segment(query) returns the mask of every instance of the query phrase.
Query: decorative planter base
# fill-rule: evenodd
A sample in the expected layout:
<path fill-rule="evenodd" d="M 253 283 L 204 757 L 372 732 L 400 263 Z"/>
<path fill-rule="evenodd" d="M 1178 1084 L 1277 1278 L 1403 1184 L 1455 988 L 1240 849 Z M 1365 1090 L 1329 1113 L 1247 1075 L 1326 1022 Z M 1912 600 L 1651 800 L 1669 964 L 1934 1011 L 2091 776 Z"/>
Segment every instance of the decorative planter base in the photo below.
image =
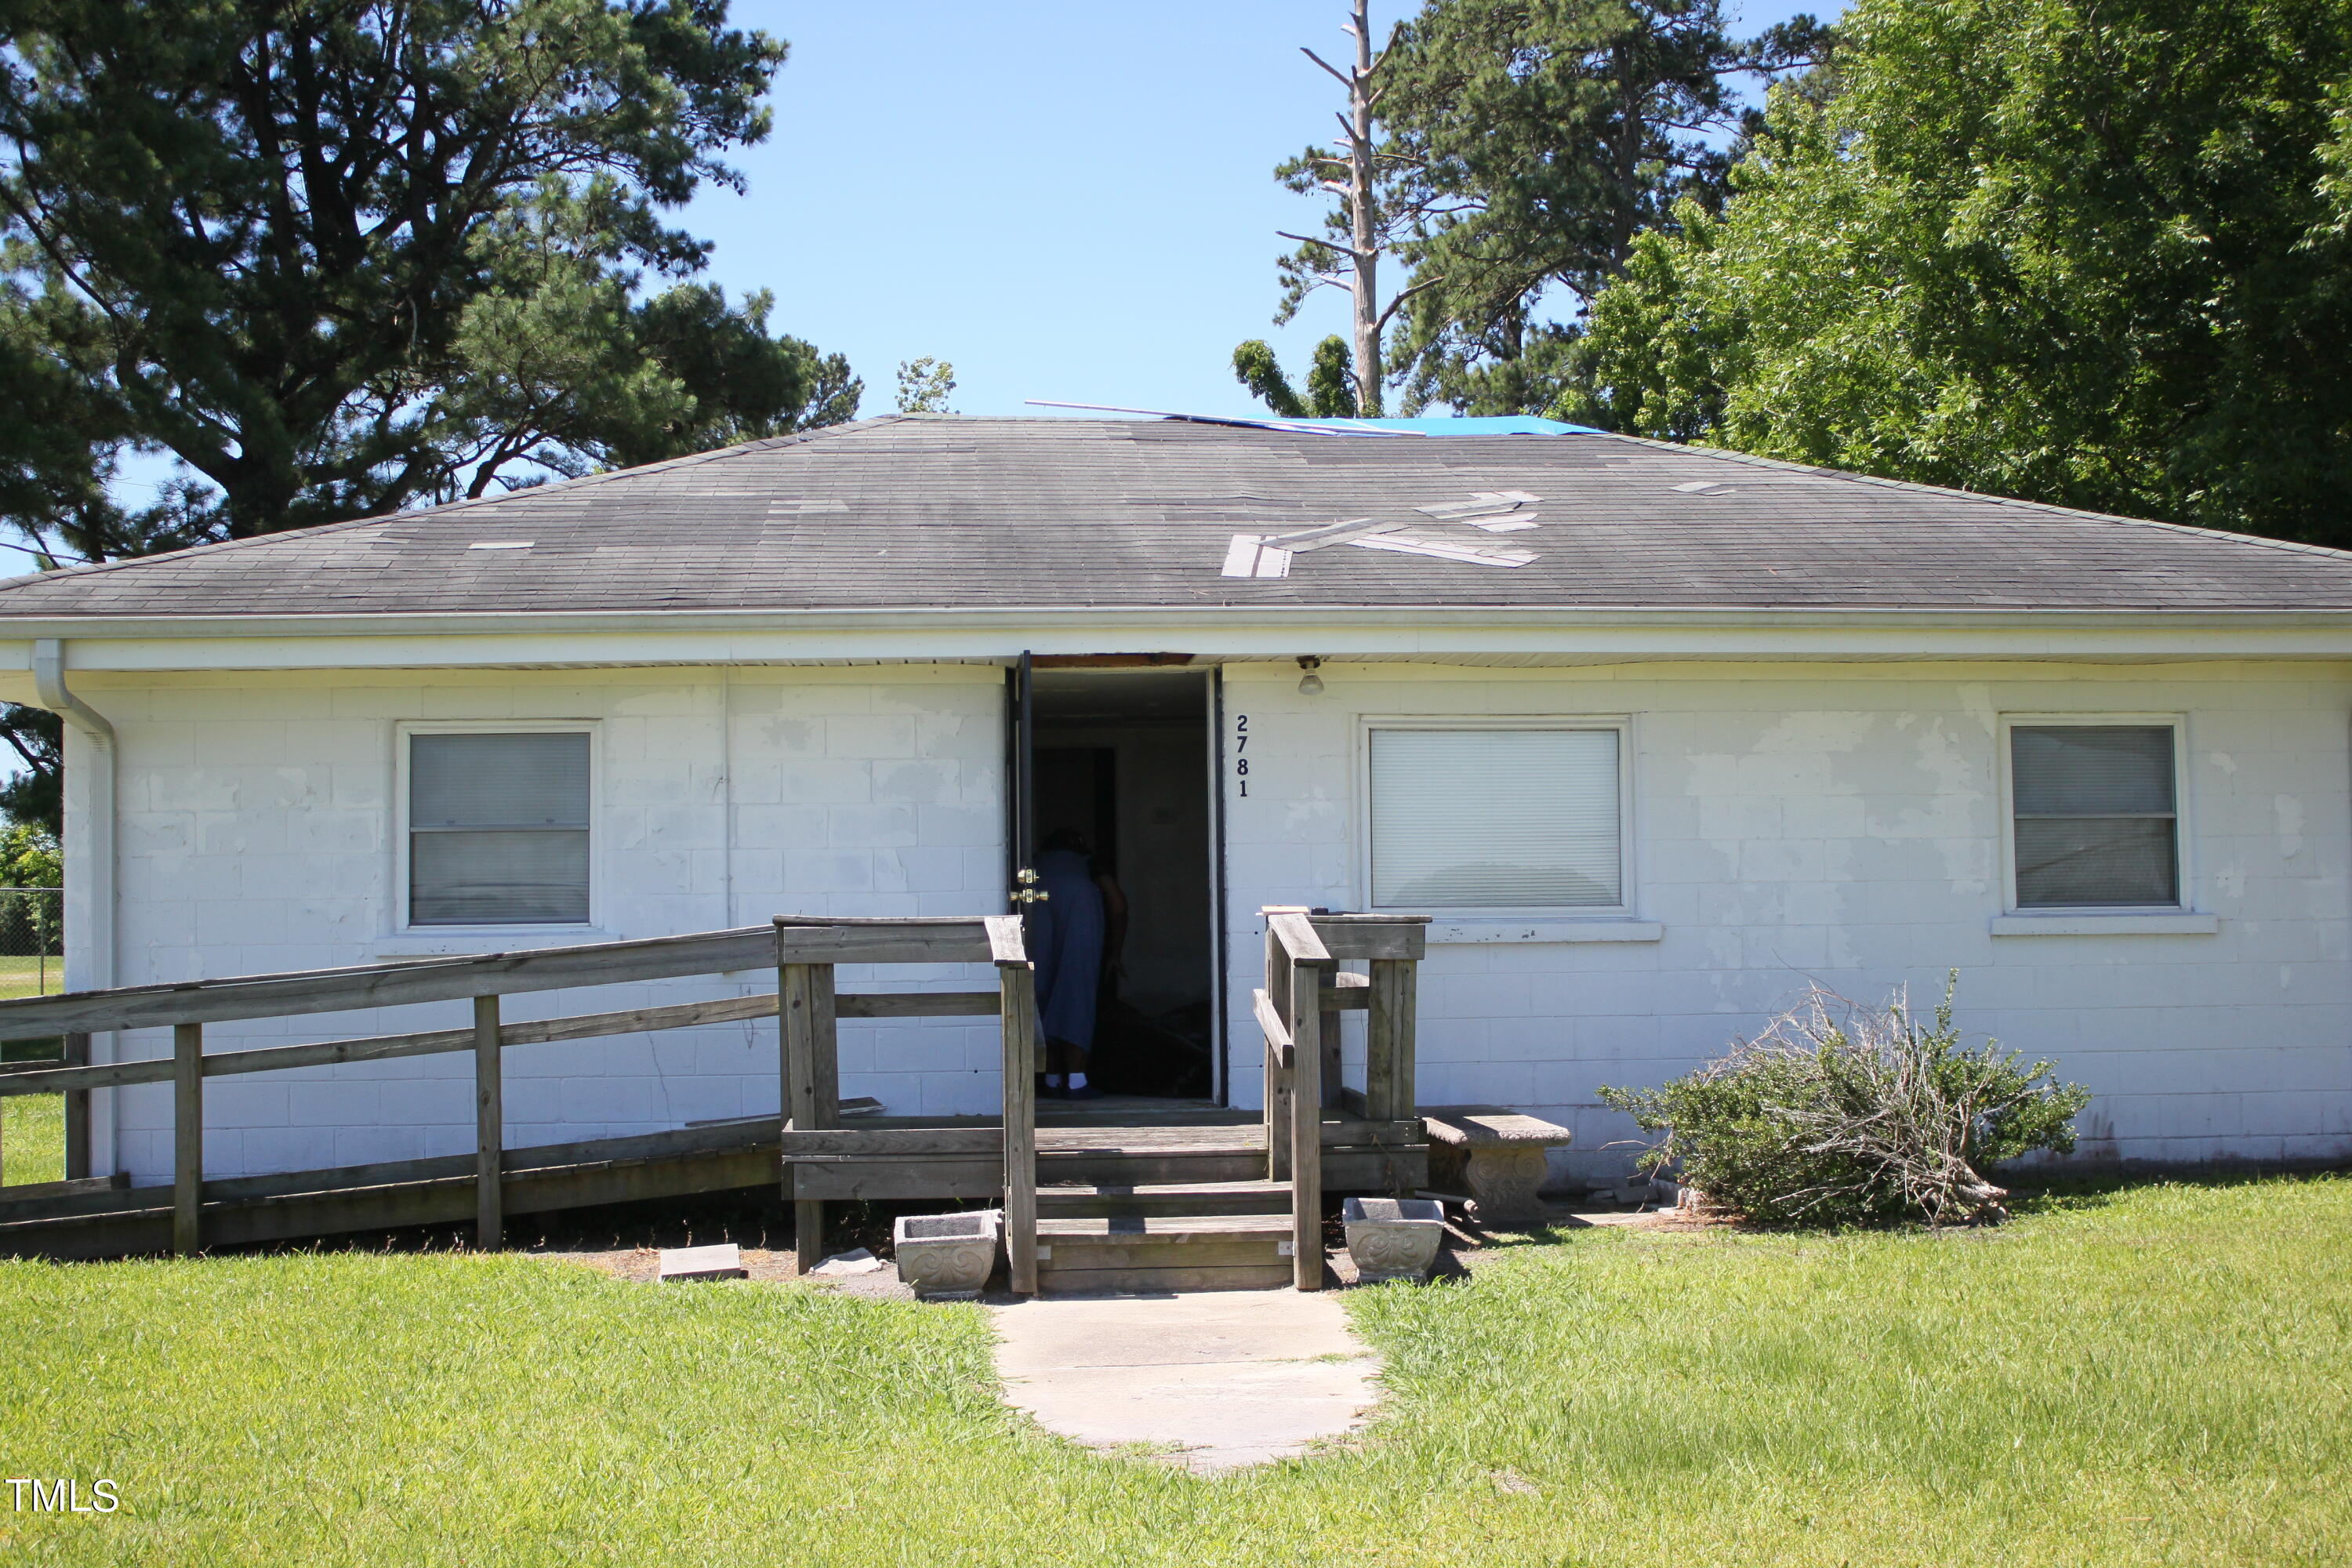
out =
<path fill-rule="evenodd" d="M 1421 1280 L 1429 1273 L 1444 1234 L 1443 1206 L 1432 1200 L 1349 1197 L 1343 1203 L 1343 1222 L 1349 1251 L 1361 1282 L 1371 1283 L 1395 1279 Z"/>
<path fill-rule="evenodd" d="M 1482 1226 L 1502 1229 L 1538 1228 L 1549 1222 L 1539 1191 L 1549 1173 L 1545 1150 L 1570 1144 L 1570 1131 L 1546 1121 L 1500 1108 L 1458 1107 L 1424 1111 L 1423 1124 L 1431 1139 L 1431 1180 L 1436 1189 L 1470 1195 L 1472 1215 Z"/>
<path fill-rule="evenodd" d="M 977 1297 L 994 1267 L 1003 1217 L 996 1210 L 972 1213 L 902 1216 L 896 1221 L 894 1247 L 899 1279 L 912 1287 L 918 1298 L 931 1300 L 970 1300 Z"/>

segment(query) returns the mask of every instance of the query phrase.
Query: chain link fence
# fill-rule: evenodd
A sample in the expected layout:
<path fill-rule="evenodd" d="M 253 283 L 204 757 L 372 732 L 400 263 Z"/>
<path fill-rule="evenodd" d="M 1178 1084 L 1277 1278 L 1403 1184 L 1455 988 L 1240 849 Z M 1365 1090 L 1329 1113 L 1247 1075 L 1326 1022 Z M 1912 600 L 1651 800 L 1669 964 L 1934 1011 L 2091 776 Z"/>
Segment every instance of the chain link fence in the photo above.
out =
<path fill-rule="evenodd" d="M 0 887 L 0 999 L 26 997 L 63 991 L 62 892 L 56 888 Z M 66 1097 L 43 1095 L 0 1100 L 0 1182 L 8 1184 L 57 1181 L 67 1173 Z M 12 1063 L 55 1060 L 61 1055 L 62 1039 L 49 1038 L 0 1042 L 0 1071 Z"/>
<path fill-rule="evenodd" d="M 0 999 L 43 994 L 62 990 L 62 889 L 48 888 L 0 887 Z"/>

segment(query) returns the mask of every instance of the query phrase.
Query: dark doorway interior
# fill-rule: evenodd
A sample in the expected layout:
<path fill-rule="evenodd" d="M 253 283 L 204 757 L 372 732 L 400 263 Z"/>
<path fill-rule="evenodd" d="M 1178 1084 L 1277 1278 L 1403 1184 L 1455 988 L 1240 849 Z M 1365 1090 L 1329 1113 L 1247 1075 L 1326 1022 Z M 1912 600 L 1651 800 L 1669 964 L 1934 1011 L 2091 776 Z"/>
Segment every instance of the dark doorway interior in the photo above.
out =
<path fill-rule="evenodd" d="M 1215 1096 L 1212 1032 L 1213 945 L 1206 674 L 1189 670 L 1045 670 L 1034 675 L 1034 841 L 1042 845 L 1064 829 L 1084 835 L 1098 872 L 1113 878 L 1128 904 L 1128 927 L 1119 961 L 1101 989 L 1090 1080 L 1107 1094 L 1205 1100 Z"/>

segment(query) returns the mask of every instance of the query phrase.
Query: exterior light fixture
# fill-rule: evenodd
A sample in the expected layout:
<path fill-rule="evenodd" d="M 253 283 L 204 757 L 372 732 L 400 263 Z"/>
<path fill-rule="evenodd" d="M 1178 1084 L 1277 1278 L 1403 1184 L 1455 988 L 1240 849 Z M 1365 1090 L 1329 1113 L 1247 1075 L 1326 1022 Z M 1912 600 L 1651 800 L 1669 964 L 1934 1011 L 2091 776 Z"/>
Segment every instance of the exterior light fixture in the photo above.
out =
<path fill-rule="evenodd" d="M 1310 697 L 1321 694 L 1324 689 L 1324 682 L 1317 672 L 1321 663 L 1320 658 L 1314 656 L 1299 656 L 1297 660 L 1303 672 L 1297 689 L 1300 694 Z"/>

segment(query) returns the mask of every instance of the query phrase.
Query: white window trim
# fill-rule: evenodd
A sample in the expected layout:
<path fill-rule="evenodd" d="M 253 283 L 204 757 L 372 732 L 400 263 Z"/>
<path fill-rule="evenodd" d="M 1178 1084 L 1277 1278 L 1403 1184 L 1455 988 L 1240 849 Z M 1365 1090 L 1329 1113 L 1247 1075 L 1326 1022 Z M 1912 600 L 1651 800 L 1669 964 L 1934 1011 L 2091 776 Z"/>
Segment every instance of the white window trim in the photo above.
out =
<path fill-rule="evenodd" d="M 1618 736 L 1621 902 L 1614 905 L 1544 906 L 1397 910 L 1433 915 L 1433 925 L 1448 928 L 1443 938 L 1433 933 L 1432 941 L 1478 942 L 1607 941 L 1604 930 L 1639 922 L 1636 874 L 1637 812 L 1634 786 L 1635 725 L 1632 715 L 1359 715 L 1353 761 L 1357 823 L 1355 851 L 1358 907 L 1372 912 L 1385 908 L 1373 902 L 1370 757 L 1371 735 L 1377 730 L 1521 731 L 1525 730 L 1613 731 Z M 1654 940 L 1644 924 L 1639 931 L 1622 940 Z"/>
<path fill-rule="evenodd" d="M 599 720 L 516 720 L 403 721 L 394 724 L 392 858 L 394 900 L 388 935 L 394 940 L 462 943 L 485 936 L 599 933 L 604 901 L 605 837 L 603 828 L 603 750 Z M 589 737 L 589 919 L 579 922 L 509 922 L 470 925 L 414 925 L 410 919 L 410 830 L 411 737 L 422 734 L 499 734 L 503 733 L 583 733 Z"/>
<path fill-rule="evenodd" d="M 2003 910 L 1990 926 L 1992 935 L 2203 934 L 2218 929 L 2218 920 L 2195 912 L 2194 805 L 2190 794 L 2189 721 L 2184 713 L 2074 712 L 2011 713 L 2000 717 L 1998 773 Z M 2015 728 L 2105 727 L 2115 726 L 2167 727 L 2173 736 L 2177 902 L 2166 904 L 2024 907 L 2018 901 L 2012 736 Z"/>

